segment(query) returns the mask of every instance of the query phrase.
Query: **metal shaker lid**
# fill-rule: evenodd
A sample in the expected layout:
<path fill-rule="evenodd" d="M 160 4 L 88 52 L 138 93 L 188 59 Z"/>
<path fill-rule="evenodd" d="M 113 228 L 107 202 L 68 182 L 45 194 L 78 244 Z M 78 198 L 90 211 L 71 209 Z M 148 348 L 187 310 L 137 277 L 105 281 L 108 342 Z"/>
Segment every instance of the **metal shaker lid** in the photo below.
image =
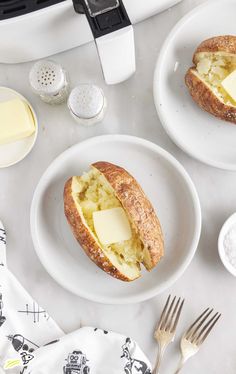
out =
<path fill-rule="evenodd" d="M 84 119 L 90 119 L 96 117 L 102 110 L 105 104 L 105 100 L 103 92 L 100 88 L 95 85 L 91 84 L 80 84 L 72 90 L 69 96 L 68 101 L 68 106 L 72 113 L 77 117 Z"/>
<path fill-rule="evenodd" d="M 32 88 L 36 93 L 41 94 L 56 95 L 63 87 L 65 83 L 65 74 L 63 68 L 58 64 L 52 61 L 42 60 L 35 63 L 32 68 L 29 75 L 30 83 Z"/>

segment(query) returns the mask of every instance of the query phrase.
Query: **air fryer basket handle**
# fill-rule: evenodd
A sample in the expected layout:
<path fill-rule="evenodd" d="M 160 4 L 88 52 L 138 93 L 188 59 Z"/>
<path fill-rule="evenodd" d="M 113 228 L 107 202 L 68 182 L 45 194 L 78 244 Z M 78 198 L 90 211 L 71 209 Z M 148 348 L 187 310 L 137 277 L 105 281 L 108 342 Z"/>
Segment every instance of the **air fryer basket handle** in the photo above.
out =
<path fill-rule="evenodd" d="M 74 9 L 78 13 L 85 13 L 96 43 L 97 48 L 105 80 L 107 84 L 117 84 L 127 79 L 134 74 L 135 70 L 136 70 L 134 36 L 133 28 L 125 8 L 123 2 L 119 0 L 119 5 L 113 9 L 102 12 L 96 15 L 92 15 L 88 8 L 87 1 L 83 0 L 73 0 Z"/>

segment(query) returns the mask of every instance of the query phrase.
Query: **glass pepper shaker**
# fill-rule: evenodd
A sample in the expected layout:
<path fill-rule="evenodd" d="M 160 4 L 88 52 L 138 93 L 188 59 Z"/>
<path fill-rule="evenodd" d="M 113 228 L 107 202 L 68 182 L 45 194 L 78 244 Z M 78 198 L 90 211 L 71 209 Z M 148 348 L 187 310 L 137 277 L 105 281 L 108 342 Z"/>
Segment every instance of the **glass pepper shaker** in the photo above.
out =
<path fill-rule="evenodd" d="M 58 64 L 52 61 L 48 60 L 42 60 L 35 63 L 32 68 L 29 75 L 30 84 L 33 91 L 45 102 L 49 104 L 59 104 L 64 102 L 67 100 L 69 93 L 69 86 L 67 74 L 65 70 Z"/>
<path fill-rule="evenodd" d="M 69 96 L 67 104 L 71 114 L 76 121 L 80 124 L 86 126 L 91 126 L 103 120 L 106 110 L 107 102 L 102 89 L 95 85 L 91 84 L 80 84 L 72 90 Z"/>

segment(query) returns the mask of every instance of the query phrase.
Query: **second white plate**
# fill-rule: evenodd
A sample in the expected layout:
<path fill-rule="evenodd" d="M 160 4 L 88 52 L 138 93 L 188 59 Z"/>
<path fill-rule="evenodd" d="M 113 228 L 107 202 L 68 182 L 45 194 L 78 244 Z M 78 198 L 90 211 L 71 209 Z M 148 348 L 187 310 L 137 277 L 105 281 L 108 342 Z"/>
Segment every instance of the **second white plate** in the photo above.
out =
<path fill-rule="evenodd" d="M 236 35 L 235 20 L 236 8 L 236 4 L 235 0 L 214 0 L 205 3 L 192 11 L 188 14 L 174 27 L 163 46 L 156 67 L 154 79 L 154 95 L 157 111 L 164 127 L 166 131 L 175 143 L 186 152 L 197 159 L 209 165 L 228 170 L 236 170 L 236 149 L 235 145 L 236 133 L 236 126 L 220 120 L 205 112 L 196 105 L 190 96 L 184 82 L 184 77 L 187 70 L 192 65 L 192 58 L 194 51 L 199 44 L 204 40 L 214 36 L 227 34 Z"/>
<path fill-rule="evenodd" d="M 190 178 L 183 168 L 174 157 L 156 145 L 142 139 L 121 135 L 109 135 L 89 139 L 70 148 L 62 154 L 51 164 L 42 177 L 35 191 L 31 209 L 31 232 L 36 251 L 42 263 L 55 280 L 69 290 L 78 295 L 97 302 L 118 304 L 137 302 L 150 298 L 161 292 L 174 283 L 190 263 L 198 244 L 201 228 L 201 214 L 199 200 L 193 184 Z M 113 278 L 102 271 L 87 257 L 74 238 L 64 215 L 63 204 L 63 191 L 66 180 L 73 175 L 80 175 L 84 171 L 88 170 L 90 164 L 98 160 L 109 161 L 125 168 L 137 179 L 152 202 L 156 210 L 163 228 L 165 240 L 165 257 L 150 274 L 143 269 L 141 278 L 131 283 L 122 282 Z"/>

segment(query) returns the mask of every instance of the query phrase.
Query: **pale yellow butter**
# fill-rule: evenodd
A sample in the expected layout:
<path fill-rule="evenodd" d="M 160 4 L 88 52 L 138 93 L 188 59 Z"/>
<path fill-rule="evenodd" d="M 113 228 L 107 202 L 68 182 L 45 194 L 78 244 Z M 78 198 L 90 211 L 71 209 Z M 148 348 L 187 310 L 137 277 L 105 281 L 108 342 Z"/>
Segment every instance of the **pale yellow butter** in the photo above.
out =
<path fill-rule="evenodd" d="M 236 70 L 235 70 L 230 74 L 223 80 L 221 84 L 224 89 L 232 99 L 236 102 Z"/>
<path fill-rule="evenodd" d="M 131 239 L 132 233 L 129 221 L 123 208 L 119 207 L 115 208 L 98 211 L 93 212 L 93 216 L 94 228 L 97 236 L 99 240 L 103 245 L 107 245 L 116 243 Z"/>
<path fill-rule="evenodd" d="M 0 102 L 0 144 L 14 142 L 23 138 L 27 137 L 31 135 L 35 132 L 35 126 L 33 117 L 30 109 L 28 105 L 23 100 L 19 99 L 13 99 L 13 100 L 2 102 Z"/>

